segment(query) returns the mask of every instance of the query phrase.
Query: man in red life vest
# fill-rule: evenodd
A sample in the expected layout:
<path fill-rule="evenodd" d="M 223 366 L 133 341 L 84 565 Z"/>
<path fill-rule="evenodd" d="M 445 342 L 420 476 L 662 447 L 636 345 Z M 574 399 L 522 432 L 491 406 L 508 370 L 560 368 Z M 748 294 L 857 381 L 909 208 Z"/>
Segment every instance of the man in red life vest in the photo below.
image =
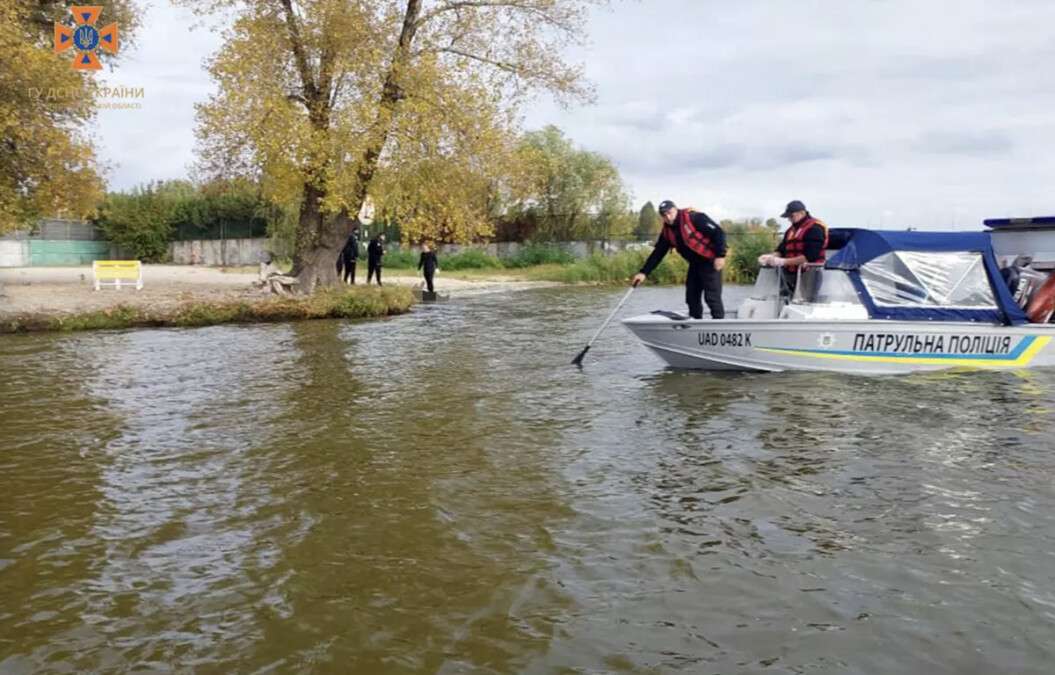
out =
<path fill-rule="evenodd" d="M 787 206 L 781 217 L 790 219 L 791 223 L 775 253 L 761 255 L 758 260 L 760 266 L 783 267 L 785 282 L 789 295 L 793 295 L 797 284 L 797 271 L 803 263 L 824 263 L 828 239 L 827 226 L 810 214 L 803 202 L 794 199 Z"/>
<path fill-rule="evenodd" d="M 672 247 L 689 263 L 686 285 L 686 300 L 691 318 L 700 319 L 703 315 L 701 293 L 708 306 L 713 319 L 723 319 L 721 271 L 725 265 L 726 245 L 724 232 L 719 225 L 704 213 L 690 209 L 678 209 L 672 201 L 666 200 L 660 203 L 658 210 L 664 224 L 659 237 L 651 254 L 639 272 L 633 278 L 631 284 L 636 287 L 657 267 Z"/>

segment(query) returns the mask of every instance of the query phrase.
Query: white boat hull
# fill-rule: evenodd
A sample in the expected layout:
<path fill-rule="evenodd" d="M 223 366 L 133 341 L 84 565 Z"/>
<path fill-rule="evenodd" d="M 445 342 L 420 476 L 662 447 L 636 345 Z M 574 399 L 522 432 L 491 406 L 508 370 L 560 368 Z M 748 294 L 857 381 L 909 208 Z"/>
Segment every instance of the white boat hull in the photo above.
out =
<path fill-rule="evenodd" d="M 1011 370 L 1055 365 L 1055 324 L 1031 324 L 1020 326 L 1002 326 L 972 323 L 865 321 L 713 320 L 676 320 L 653 313 L 623 320 L 624 325 L 649 348 L 674 368 L 688 369 L 747 371 L 826 371 L 865 374 L 891 374 L 959 368 Z"/>

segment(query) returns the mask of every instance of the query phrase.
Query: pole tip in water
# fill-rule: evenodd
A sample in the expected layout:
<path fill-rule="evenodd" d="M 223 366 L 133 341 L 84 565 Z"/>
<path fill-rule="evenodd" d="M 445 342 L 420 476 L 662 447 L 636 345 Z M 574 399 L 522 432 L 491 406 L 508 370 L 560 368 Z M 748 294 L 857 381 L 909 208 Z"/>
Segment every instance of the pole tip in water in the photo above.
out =
<path fill-rule="evenodd" d="M 572 365 L 575 365 L 580 367 L 582 366 L 582 362 L 586 354 L 590 347 L 588 344 L 572 361 Z"/>

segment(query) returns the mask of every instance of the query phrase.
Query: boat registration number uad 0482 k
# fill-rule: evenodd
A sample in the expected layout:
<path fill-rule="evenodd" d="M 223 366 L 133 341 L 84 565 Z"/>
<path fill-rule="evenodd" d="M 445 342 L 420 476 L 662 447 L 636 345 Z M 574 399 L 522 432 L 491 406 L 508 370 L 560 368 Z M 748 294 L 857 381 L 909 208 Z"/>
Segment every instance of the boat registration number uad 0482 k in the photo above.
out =
<path fill-rule="evenodd" d="M 752 347 L 751 338 L 751 333 L 735 332 L 714 332 L 702 331 L 698 333 L 698 342 L 700 346 L 743 347 Z"/>

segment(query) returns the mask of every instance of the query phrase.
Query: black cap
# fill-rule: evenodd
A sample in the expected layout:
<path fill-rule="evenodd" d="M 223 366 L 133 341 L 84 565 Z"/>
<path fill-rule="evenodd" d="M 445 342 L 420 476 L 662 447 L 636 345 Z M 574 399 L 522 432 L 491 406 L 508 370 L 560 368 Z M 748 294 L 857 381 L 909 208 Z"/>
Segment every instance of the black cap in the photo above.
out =
<path fill-rule="evenodd" d="M 657 211 L 661 215 L 667 211 L 673 209 L 677 208 L 674 202 L 670 200 L 665 200 L 660 202 Z"/>
<path fill-rule="evenodd" d="M 798 200 L 794 200 L 788 203 L 784 212 L 780 217 L 786 218 L 790 217 L 793 212 L 800 211 L 807 211 L 807 209 L 803 202 Z"/>

